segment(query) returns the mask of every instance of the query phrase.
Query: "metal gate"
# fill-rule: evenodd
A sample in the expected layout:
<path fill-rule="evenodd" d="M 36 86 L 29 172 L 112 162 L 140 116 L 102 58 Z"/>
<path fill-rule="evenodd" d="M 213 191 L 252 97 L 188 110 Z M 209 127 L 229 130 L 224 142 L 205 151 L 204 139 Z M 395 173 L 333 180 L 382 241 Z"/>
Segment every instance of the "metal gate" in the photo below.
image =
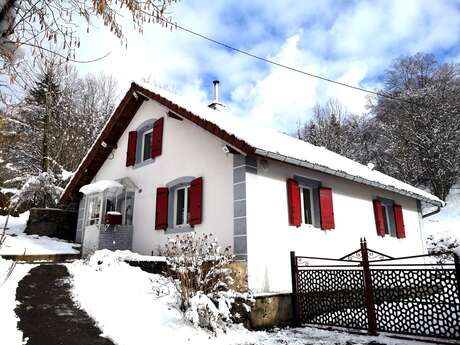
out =
<path fill-rule="evenodd" d="M 369 330 L 369 334 L 375 335 L 378 331 L 392 333 L 454 339 L 460 339 L 460 265 L 458 256 L 450 252 L 402 257 L 395 258 L 367 248 L 366 239 L 362 239 L 359 249 L 339 259 L 315 257 L 297 256 L 291 251 L 291 264 L 293 295 L 293 312 L 296 325 L 311 324 Z"/>

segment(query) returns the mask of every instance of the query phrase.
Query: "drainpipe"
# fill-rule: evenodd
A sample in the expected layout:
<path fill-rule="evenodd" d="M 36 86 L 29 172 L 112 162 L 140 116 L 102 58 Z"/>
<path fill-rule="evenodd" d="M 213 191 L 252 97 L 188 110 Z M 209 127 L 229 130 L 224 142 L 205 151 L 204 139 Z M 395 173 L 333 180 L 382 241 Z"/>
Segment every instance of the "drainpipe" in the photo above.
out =
<path fill-rule="evenodd" d="M 441 208 L 441 206 L 437 206 L 437 209 L 433 211 L 426 214 L 422 214 L 422 218 L 426 218 L 436 214 L 440 212 Z"/>

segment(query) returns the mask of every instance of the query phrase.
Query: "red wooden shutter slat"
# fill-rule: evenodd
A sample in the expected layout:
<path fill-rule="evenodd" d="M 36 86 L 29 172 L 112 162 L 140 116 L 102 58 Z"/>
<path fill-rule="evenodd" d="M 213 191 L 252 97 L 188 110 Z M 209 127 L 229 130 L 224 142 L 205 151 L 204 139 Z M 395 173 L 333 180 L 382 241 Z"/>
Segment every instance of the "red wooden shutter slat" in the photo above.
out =
<path fill-rule="evenodd" d="M 375 219 L 377 234 L 380 236 L 384 237 L 385 235 L 385 229 L 381 204 L 380 200 L 374 199 L 376 200 L 373 200 L 374 211 Z"/>
<path fill-rule="evenodd" d="M 332 192 L 331 188 L 322 187 L 319 189 L 320 199 L 320 204 L 321 226 L 322 229 L 334 229 L 335 227 L 333 207 Z"/>
<path fill-rule="evenodd" d="M 402 208 L 400 205 L 394 204 L 394 211 L 396 230 L 396 237 L 400 239 L 405 238 L 405 229 L 403 217 Z"/>
<path fill-rule="evenodd" d="M 158 187 L 156 195 L 156 202 L 155 225 L 155 229 L 158 230 L 166 229 L 168 226 L 168 198 L 169 192 L 168 188 L 162 187 Z"/>
<path fill-rule="evenodd" d="M 190 192 L 190 219 L 189 221 L 190 225 L 196 225 L 202 223 L 202 199 L 203 181 L 202 177 L 194 179 L 191 183 Z"/>
<path fill-rule="evenodd" d="M 151 153 L 151 157 L 154 158 L 161 155 L 162 151 L 163 132 L 164 122 L 164 118 L 162 117 L 154 122 L 153 127 L 152 138 Z"/>
<path fill-rule="evenodd" d="M 299 227 L 301 224 L 301 210 L 300 193 L 299 182 L 293 179 L 288 179 L 287 181 L 288 203 L 289 225 Z"/>
<path fill-rule="evenodd" d="M 128 143 L 126 161 L 126 166 L 131 166 L 135 164 L 136 154 L 136 153 L 137 131 L 130 131 L 128 135 Z"/>

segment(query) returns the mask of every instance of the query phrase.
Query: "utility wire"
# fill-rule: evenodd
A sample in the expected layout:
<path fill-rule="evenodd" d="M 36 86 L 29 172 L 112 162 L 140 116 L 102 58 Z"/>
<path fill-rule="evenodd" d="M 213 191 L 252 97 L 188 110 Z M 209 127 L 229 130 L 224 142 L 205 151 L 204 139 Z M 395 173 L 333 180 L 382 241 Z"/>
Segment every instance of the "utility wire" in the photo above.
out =
<path fill-rule="evenodd" d="M 304 71 L 297 68 L 282 64 L 272 60 L 256 55 L 244 50 L 239 49 L 222 42 L 218 41 L 214 39 L 172 22 L 162 17 L 156 18 L 171 26 L 198 37 L 206 40 L 213 43 L 242 54 L 279 67 L 305 75 L 311 77 L 315 78 L 338 85 L 352 89 L 362 92 L 398 101 L 412 103 L 407 100 L 403 100 L 388 94 L 363 88 L 345 83 L 315 74 Z"/>

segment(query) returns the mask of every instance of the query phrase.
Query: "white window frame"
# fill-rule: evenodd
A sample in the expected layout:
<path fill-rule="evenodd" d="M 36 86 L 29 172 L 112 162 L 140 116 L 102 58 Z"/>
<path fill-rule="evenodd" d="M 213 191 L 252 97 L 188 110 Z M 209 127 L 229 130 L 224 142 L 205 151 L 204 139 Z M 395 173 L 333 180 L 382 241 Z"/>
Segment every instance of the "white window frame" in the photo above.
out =
<path fill-rule="evenodd" d="M 88 196 L 86 212 L 85 226 L 89 226 L 100 225 L 102 220 L 102 216 L 104 203 L 102 198 L 102 194 L 94 194 L 89 196 Z M 99 217 L 97 218 L 91 218 L 90 209 L 91 202 L 95 201 L 95 200 L 99 199 L 100 204 L 99 209 Z M 99 220 L 93 224 L 90 224 L 90 221 L 97 219 Z"/>
<path fill-rule="evenodd" d="M 187 218 L 188 208 L 188 202 L 190 190 L 190 185 L 187 185 L 176 188 L 174 191 L 174 227 L 180 228 L 181 227 L 186 227 L 190 225 Z M 177 224 L 177 203 L 178 199 L 177 195 L 179 190 L 184 190 L 184 202 L 183 219 L 183 223 L 181 224 Z"/>
<path fill-rule="evenodd" d="M 390 213 L 389 211 L 390 205 L 381 203 L 381 207 L 385 208 L 385 215 L 384 215 L 386 219 L 386 224 L 385 222 L 384 222 L 385 231 L 385 235 L 393 236 L 392 235 L 390 227 Z M 385 227 L 385 223 L 386 225 Z"/>
<path fill-rule="evenodd" d="M 306 225 L 314 227 L 315 221 L 314 207 L 313 198 L 313 188 L 305 186 L 299 185 L 300 189 L 301 209 L 301 222 Z M 311 210 L 310 208 L 311 220 L 311 225 L 310 223 L 306 223 L 305 214 L 305 209 L 304 196 L 303 189 L 306 189 L 310 191 L 310 202 Z"/>
<path fill-rule="evenodd" d="M 142 137 L 141 154 L 141 162 L 147 161 L 147 160 L 151 159 L 150 155 L 149 158 L 145 159 L 144 158 L 145 139 L 146 135 L 152 133 L 152 138 L 153 136 L 153 128 L 142 133 Z"/>

